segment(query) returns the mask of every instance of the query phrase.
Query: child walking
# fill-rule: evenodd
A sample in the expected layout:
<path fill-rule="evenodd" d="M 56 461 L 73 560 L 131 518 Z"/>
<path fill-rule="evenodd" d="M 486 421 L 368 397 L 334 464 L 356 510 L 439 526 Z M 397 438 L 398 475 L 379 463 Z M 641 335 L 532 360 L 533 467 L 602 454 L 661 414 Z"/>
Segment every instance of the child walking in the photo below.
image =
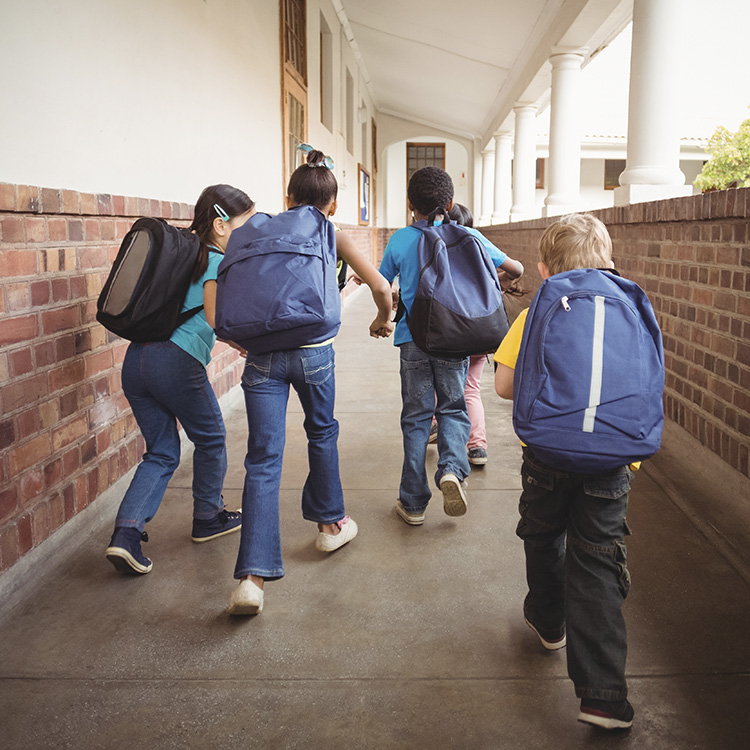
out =
<path fill-rule="evenodd" d="M 231 595 L 228 612 L 233 615 L 253 615 L 262 612 L 264 601 L 264 582 L 280 579 L 284 575 L 279 522 L 279 494 L 285 435 L 285 421 L 290 384 L 297 392 L 305 414 L 304 426 L 308 441 L 309 473 L 302 492 L 302 512 L 305 519 L 317 524 L 316 548 L 323 552 L 332 552 L 354 539 L 358 531 L 356 523 L 346 514 L 339 472 L 337 442 L 339 427 L 334 415 L 335 386 L 333 338 L 338 328 L 337 320 L 329 333 L 316 338 L 323 339 L 305 346 L 257 355 L 249 353 L 242 381 L 248 420 L 248 447 L 245 462 L 246 473 L 242 500 L 243 518 L 240 547 L 234 577 L 241 582 Z M 326 217 L 332 217 L 336 209 L 337 183 L 330 158 L 304 144 L 299 148 L 307 154 L 307 161 L 292 174 L 287 191 L 287 214 L 312 205 Z M 379 313 L 370 327 L 372 337 L 387 337 L 392 333 L 390 287 L 343 232 L 336 232 L 336 246 L 323 250 L 345 261 L 371 289 Z M 335 273 L 336 257 L 330 259 L 331 273 Z"/>
<path fill-rule="evenodd" d="M 415 346 L 405 315 L 396 326 L 394 344 L 400 348 L 402 402 L 401 423 L 404 451 L 404 459 L 396 511 L 400 518 L 409 525 L 422 525 L 431 495 L 425 465 L 426 452 L 432 418 L 436 415 L 438 426 L 437 444 L 439 456 L 435 481 L 442 493 L 444 512 L 451 517 L 466 514 L 467 504 L 463 483 L 470 470 L 467 454 L 470 426 L 464 394 L 469 358 L 451 359 L 432 356 Z M 416 292 L 420 273 L 417 249 L 421 233 L 419 229 L 409 226 L 395 232 L 385 250 L 379 270 L 390 284 L 399 277 L 402 302 L 410 315 Z M 454 190 L 451 178 L 443 169 L 426 167 L 414 173 L 408 185 L 408 204 L 417 221 L 426 219 L 433 225 L 438 215 L 444 217 L 452 207 Z M 482 241 L 494 264 L 515 276 L 520 276 L 524 269 L 519 262 L 508 257 L 473 228 L 467 229 Z"/>
<path fill-rule="evenodd" d="M 543 647 L 551 651 L 567 647 L 568 673 L 581 700 L 578 720 L 608 729 L 631 727 L 634 711 L 627 699 L 625 672 L 627 644 L 622 605 L 630 586 L 624 538 L 628 533 L 626 514 L 632 471 L 627 464 L 602 474 L 580 473 L 553 468 L 538 458 L 530 448 L 524 445 L 518 535 L 524 542 L 528 591 L 523 607 L 525 623 L 537 634 Z M 586 268 L 613 269 L 611 240 L 605 226 L 592 215 L 570 215 L 549 226 L 541 238 L 539 270 L 543 280 L 562 272 Z M 495 377 L 496 392 L 503 398 L 514 398 L 514 376 L 527 313 L 525 309 L 513 324 L 493 358 L 498 364 Z"/>
<path fill-rule="evenodd" d="M 196 203 L 191 228 L 200 238 L 201 245 L 183 311 L 203 305 L 203 309 L 176 329 L 168 341 L 129 344 L 122 367 L 122 387 L 146 443 L 146 452 L 120 505 L 106 557 L 120 573 L 149 574 L 154 564 L 142 553 L 141 542 L 149 541 L 144 527 L 156 514 L 169 481 L 180 461 L 180 442 L 177 420 L 195 446 L 193 458 L 193 542 L 205 542 L 239 530 L 242 514 L 225 510 L 221 493 L 227 465 L 224 425 L 220 409 L 206 372 L 216 338 L 213 330 L 215 309 L 217 270 L 232 231 L 246 221 L 254 212 L 254 202 L 242 191 L 226 184 L 206 187 Z"/>

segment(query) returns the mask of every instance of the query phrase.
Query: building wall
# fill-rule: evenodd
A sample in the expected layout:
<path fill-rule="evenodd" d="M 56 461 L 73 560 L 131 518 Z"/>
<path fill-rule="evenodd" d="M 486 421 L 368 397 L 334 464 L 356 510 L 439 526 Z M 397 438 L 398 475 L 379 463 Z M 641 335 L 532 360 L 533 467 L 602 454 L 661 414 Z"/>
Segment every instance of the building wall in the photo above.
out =
<path fill-rule="evenodd" d="M 26 0 L 14 3 L 5 2 L 0 9 L 0 69 L 13 72 L 0 77 L 0 96 L 5 113 L 0 124 L 0 181 L 25 185 L 52 185 L 92 194 L 149 195 L 192 203 L 205 185 L 221 182 L 237 185 L 270 211 L 282 210 L 279 3 L 260 0 L 131 0 L 120 2 Z"/>
<path fill-rule="evenodd" d="M 736 189 L 593 212 L 607 225 L 613 240 L 616 268 L 643 287 L 654 305 L 663 333 L 666 369 L 665 414 L 739 472 L 750 477 L 750 220 L 750 189 Z M 553 219 L 540 219 L 516 224 L 488 227 L 482 230 L 494 243 L 525 264 L 524 286 L 534 292 L 541 282 L 537 269 L 539 236 Z"/>

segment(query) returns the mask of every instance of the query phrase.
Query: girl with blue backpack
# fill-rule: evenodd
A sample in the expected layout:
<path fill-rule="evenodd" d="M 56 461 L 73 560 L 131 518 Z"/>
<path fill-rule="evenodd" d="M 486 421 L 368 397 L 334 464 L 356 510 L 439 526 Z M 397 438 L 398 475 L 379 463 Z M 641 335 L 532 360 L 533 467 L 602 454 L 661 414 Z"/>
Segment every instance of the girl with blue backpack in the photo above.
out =
<path fill-rule="evenodd" d="M 200 238 L 200 246 L 182 311 L 202 309 L 176 328 L 168 340 L 129 344 L 122 367 L 122 387 L 146 443 L 146 452 L 120 505 L 106 556 L 119 572 L 143 575 L 150 572 L 154 564 L 142 553 L 141 542 L 149 541 L 144 527 L 156 514 L 169 481 L 180 462 L 179 422 L 195 446 L 193 458 L 193 517 L 192 540 L 199 544 L 239 530 L 242 514 L 224 509 L 222 489 L 227 467 L 226 434 L 221 412 L 206 372 L 216 338 L 214 331 L 217 270 L 231 233 L 254 213 L 254 203 L 243 191 L 228 185 L 213 185 L 204 190 L 196 203 L 191 230 Z"/>
<path fill-rule="evenodd" d="M 340 300 L 336 278 L 337 258 L 346 262 L 371 289 L 379 313 L 369 328 L 372 337 L 387 337 L 392 333 L 390 286 L 343 232 L 334 233 L 330 218 L 336 210 L 337 185 L 331 158 L 303 144 L 308 160 L 292 174 L 287 191 L 287 211 L 274 217 L 257 213 L 233 238 L 219 273 L 218 331 L 249 350 L 242 382 L 248 418 L 248 444 L 242 506 L 243 518 L 240 547 L 234 577 L 241 582 L 230 597 L 228 612 L 233 615 L 255 615 L 263 610 L 265 581 L 280 579 L 284 574 L 280 539 L 279 498 L 289 386 L 296 390 L 305 414 L 304 426 L 308 442 L 309 473 L 302 492 L 302 516 L 317 525 L 316 549 L 329 554 L 357 536 L 357 524 L 346 514 L 339 473 L 337 441 L 339 429 L 334 413 L 335 386 L 333 340 L 340 325 Z M 242 289 L 247 290 L 242 305 L 237 302 Z"/>

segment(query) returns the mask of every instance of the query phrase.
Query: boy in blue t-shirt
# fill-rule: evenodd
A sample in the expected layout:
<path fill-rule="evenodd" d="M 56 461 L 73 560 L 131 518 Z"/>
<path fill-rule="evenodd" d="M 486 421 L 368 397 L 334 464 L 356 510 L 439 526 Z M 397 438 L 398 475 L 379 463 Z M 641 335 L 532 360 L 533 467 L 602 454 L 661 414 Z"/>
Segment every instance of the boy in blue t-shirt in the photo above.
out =
<path fill-rule="evenodd" d="M 435 480 L 443 495 L 445 513 L 450 516 L 460 516 L 466 513 L 467 506 L 463 483 L 470 471 L 466 447 L 469 438 L 470 426 L 464 395 L 469 358 L 448 359 L 431 356 L 415 346 L 404 315 L 396 325 L 394 344 L 400 348 L 402 396 L 401 428 L 403 436 L 404 458 L 396 512 L 408 525 L 421 525 L 431 496 L 425 468 L 425 457 L 433 413 L 438 421 L 438 462 Z M 399 278 L 401 296 L 406 312 L 410 313 L 416 293 L 420 271 L 417 248 L 421 234 L 420 229 L 406 227 L 395 232 L 388 243 L 379 270 L 390 283 Z M 408 185 L 408 204 L 417 221 L 424 219 L 434 222 L 436 215 L 444 215 L 452 207 L 454 190 L 451 178 L 444 170 L 433 167 L 426 167 L 414 173 Z M 466 227 L 483 243 L 496 266 L 515 278 L 523 273 L 523 267 L 493 245 L 476 230 Z"/>

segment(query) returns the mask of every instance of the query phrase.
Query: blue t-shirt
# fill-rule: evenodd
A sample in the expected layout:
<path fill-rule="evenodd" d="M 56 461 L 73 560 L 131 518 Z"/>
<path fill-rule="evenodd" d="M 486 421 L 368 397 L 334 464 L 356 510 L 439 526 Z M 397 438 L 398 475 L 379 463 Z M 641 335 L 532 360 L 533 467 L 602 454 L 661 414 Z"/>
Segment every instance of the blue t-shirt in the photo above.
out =
<path fill-rule="evenodd" d="M 174 331 L 169 340 L 174 343 L 195 358 L 205 366 L 210 362 L 212 350 L 216 340 L 215 332 L 208 323 L 205 316 L 205 311 L 201 310 Z M 203 287 L 206 282 L 217 279 L 218 266 L 224 257 L 222 253 L 210 251 L 208 261 L 208 267 L 200 279 L 190 285 L 182 310 L 183 312 L 203 304 Z"/>
<path fill-rule="evenodd" d="M 390 284 L 398 275 L 402 302 L 409 313 L 416 295 L 419 276 L 419 266 L 417 248 L 421 234 L 419 229 L 409 226 L 394 232 L 388 243 L 379 270 Z M 497 268 L 505 262 L 507 255 L 496 247 L 476 229 L 467 227 L 468 231 L 477 237 L 488 251 L 489 255 Z M 394 337 L 394 345 L 400 345 L 413 340 L 406 321 L 406 316 L 403 316 L 396 326 Z"/>

